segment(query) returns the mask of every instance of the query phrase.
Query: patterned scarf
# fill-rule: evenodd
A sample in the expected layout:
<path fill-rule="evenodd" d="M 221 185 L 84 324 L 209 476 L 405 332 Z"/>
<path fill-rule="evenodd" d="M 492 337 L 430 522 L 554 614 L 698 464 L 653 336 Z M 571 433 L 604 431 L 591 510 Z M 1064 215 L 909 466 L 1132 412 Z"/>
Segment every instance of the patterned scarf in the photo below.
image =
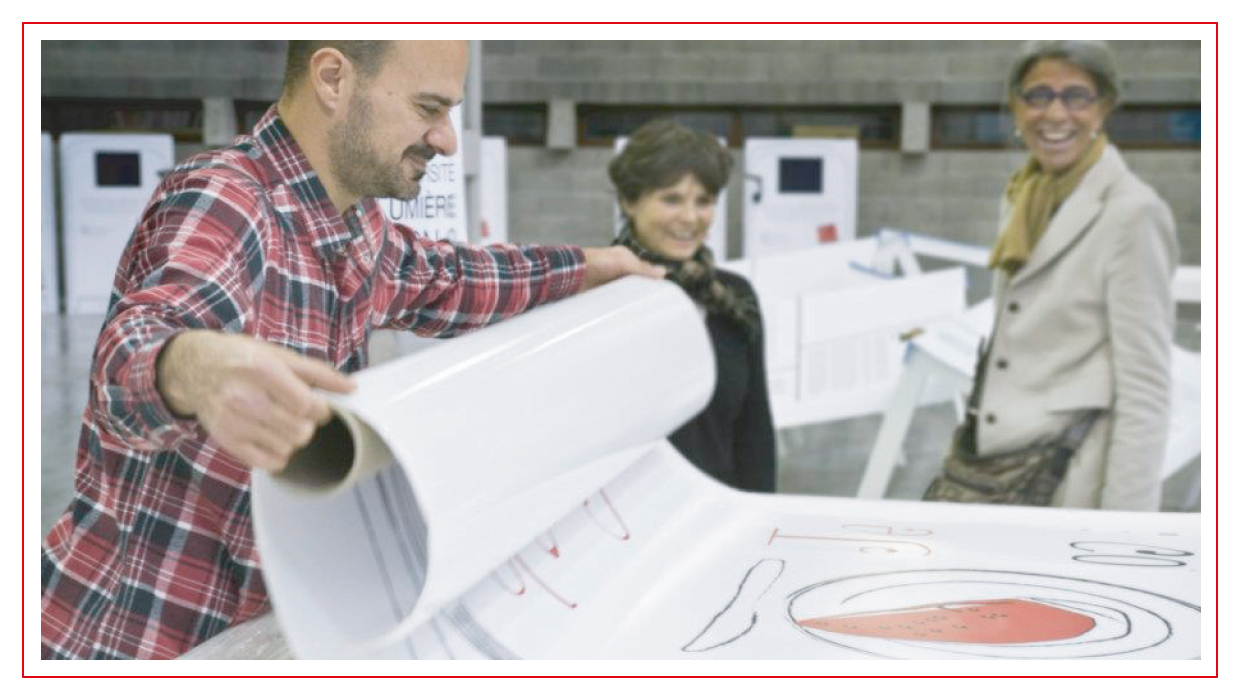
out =
<path fill-rule="evenodd" d="M 1058 175 L 1044 172 L 1035 158 L 1031 156 L 1028 162 L 1012 175 L 1005 194 L 1011 204 L 1011 215 L 1007 225 L 997 240 L 990 259 L 990 267 L 1003 269 L 1010 275 L 1015 274 L 1027 261 L 1031 252 L 1046 230 L 1054 213 L 1080 183 L 1086 173 L 1100 158 L 1107 143 L 1106 135 L 1099 135 L 1079 160 L 1068 170 Z"/>
<path fill-rule="evenodd" d="M 718 314 L 731 321 L 744 331 L 751 341 L 756 340 L 760 326 L 759 309 L 753 299 L 743 297 L 718 279 L 715 269 L 713 255 L 707 246 L 701 245 L 693 257 L 685 261 L 671 260 L 658 255 L 643 247 L 637 239 L 630 223 L 626 222 L 614 243 L 628 248 L 644 260 L 665 267 L 668 272 L 667 278 L 676 283 L 697 303 L 706 309 L 708 313 Z"/>

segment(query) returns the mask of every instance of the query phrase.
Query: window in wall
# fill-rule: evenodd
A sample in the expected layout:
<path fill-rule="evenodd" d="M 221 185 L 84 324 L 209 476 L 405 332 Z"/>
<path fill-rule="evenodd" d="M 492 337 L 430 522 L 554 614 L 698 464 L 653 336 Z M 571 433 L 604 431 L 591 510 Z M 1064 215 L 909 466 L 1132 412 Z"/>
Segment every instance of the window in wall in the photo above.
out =
<path fill-rule="evenodd" d="M 1162 105 L 1122 104 L 1109 116 L 1107 132 L 1112 141 L 1121 147 L 1146 148 L 1196 148 L 1200 146 L 1200 105 Z M 1015 145 L 1013 117 L 1008 110 L 993 105 L 979 106 L 940 105 L 932 108 L 932 148 L 1001 148 Z"/>
<path fill-rule="evenodd" d="M 735 115 L 731 110 L 714 108 L 692 108 L 657 106 L 579 105 L 577 110 L 578 144 L 585 146 L 611 145 L 617 137 L 630 135 L 646 122 L 661 118 L 671 119 L 686 126 L 712 133 L 731 142 L 734 137 Z"/>
<path fill-rule="evenodd" d="M 545 104 L 503 104 L 485 103 L 482 110 L 483 133 L 488 136 L 503 136 L 509 145 L 542 145 L 546 142 L 547 108 Z"/>
<path fill-rule="evenodd" d="M 1200 105 L 1121 105 L 1108 119 L 1107 133 L 1114 142 L 1121 146 L 1149 148 L 1180 147 L 1201 147 Z"/>
<path fill-rule="evenodd" d="M 900 110 L 897 105 L 884 106 L 846 106 L 791 108 L 758 108 L 743 110 L 740 115 L 741 121 L 741 131 L 744 137 L 837 136 L 857 136 L 862 147 L 871 148 L 897 147 L 900 130 Z"/>
<path fill-rule="evenodd" d="M 854 135 L 860 138 L 862 147 L 896 146 L 899 132 L 899 106 L 797 107 L 768 106 L 700 107 L 695 108 L 660 106 L 578 105 L 579 145 L 609 145 L 618 136 L 628 135 L 648 121 L 658 118 L 670 118 L 685 125 L 712 133 L 727 139 L 730 147 L 741 147 L 745 138 L 805 135 Z"/>
<path fill-rule="evenodd" d="M 176 142 L 197 142 L 202 140 L 202 103 L 198 100 L 163 100 L 66 98 L 44 97 L 41 106 L 41 129 L 57 136 L 65 132 L 81 130 L 170 133 Z"/>
<path fill-rule="evenodd" d="M 1010 112 L 992 105 L 982 106 L 937 105 L 931 108 L 931 149 L 970 148 L 999 148 L 1013 145 L 1013 125 Z"/>

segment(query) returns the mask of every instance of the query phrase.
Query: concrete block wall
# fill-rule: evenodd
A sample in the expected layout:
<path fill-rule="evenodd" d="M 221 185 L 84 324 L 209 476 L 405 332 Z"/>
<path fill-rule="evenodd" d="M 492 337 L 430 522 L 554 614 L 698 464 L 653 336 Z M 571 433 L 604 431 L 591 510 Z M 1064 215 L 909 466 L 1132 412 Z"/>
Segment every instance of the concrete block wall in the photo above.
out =
<path fill-rule="evenodd" d="M 281 40 L 237 41 L 186 40 L 180 41 L 42 41 L 41 87 L 43 96 L 175 99 L 195 99 L 217 96 L 248 100 L 275 100 L 282 84 L 287 42 Z"/>
<path fill-rule="evenodd" d="M 568 99 L 581 103 L 629 105 L 824 105 L 925 103 L 936 104 L 994 104 L 1002 100 L 1005 73 L 1019 42 L 1000 41 L 486 41 L 483 46 L 484 100 L 495 103 L 537 103 Z M 1005 150 L 931 150 L 925 154 L 904 154 L 895 150 L 863 149 L 859 166 L 858 234 L 867 236 L 882 227 L 902 228 L 984 245 L 993 240 L 999 198 L 1009 173 L 1023 162 L 1025 155 L 1016 147 Z M 526 204 L 510 204 L 510 228 L 515 240 L 597 244 L 609 240 L 612 201 L 604 171 L 612 152 L 608 147 L 583 147 L 540 161 L 537 147 L 513 147 L 509 161 L 510 203 L 525 198 Z M 1125 99 L 1136 102 L 1194 102 L 1200 100 L 1200 46 L 1192 41 L 1114 41 Z M 1200 152 L 1165 149 L 1125 151 L 1131 167 L 1168 200 L 1178 223 L 1183 264 L 1200 264 Z M 729 200 L 729 246 L 733 254 L 739 252 L 741 212 L 738 196 Z M 572 191 L 559 188 L 565 176 L 536 171 L 540 164 L 571 170 Z M 582 188 L 601 182 L 607 193 L 603 198 Z M 535 206 L 527 202 L 553 203 L 557 206 Z M 739 179 L 729 189 L 739 192 Z"/>
<path fill-rule="evenodd" d="M 990 103 L 1002 100 L 1004 72 L 1019 44 L 1011 41 L 485 41 L 483 51 L 484 99 L 502 102 L 542 101 L 564 97 L 583 102 L 690 104 L 795 104 L 808 102 L 879 103 L 897 104 L 906 100 L 927 100 L 937 103 Z M 1119 41 L 1112 44 L 1123 72 L 1122 89 L 1134 98 L 1193 101 L 1200 95 L 1200 43 L 1189 41 Z"/>
<path fill-rule="evenodd" d="M 859 164 L 858 236 L 870 235 L 885 227 L 928 234 L 971 244 L 990 246 L 994 239 L 1000 198 L 1008 176 L 1027 158 L 1021 151 L 934 151 L 924 156 L 908 156 L 892 150 L 861 150 Z M 593 147 L 562 151 L 520 146 L 508 149 L 510 238 L 521 243 L 571 243 L 581 245 L 603 245 L 611 240 L 614 192 L 606 175 L 606 166 L 615 153 L 609 147 Z M 1181 247 L 1181 265 L 1200 265 L 1200 155 L 1195 152 L 1167 151 L 1125 152 L 1129 165 L 1172 205 Z M 740 197 L 728 197 L 729 247 L 734 256 L 740 252 L 742 209 Z M 732 193 L 741 191 L 740 169 L 736 170 L 728 188 Z M 738 164 L 742 156 L 740 149 L 732 149 Z"/>
<path fill-rule="evenodd" d="M 587 246 L 606 245 L 612 238 L 614 194 L 606 173 L 606 166 L 613 153 L 610 148 L 581 148 L 565 151 L 554 151 L 542 148 L 517 146 L 508 150 L 509 226 L 509 240 L 522 243 L 569 243 Z"/>
<path fill-rule="evenodd" d="M 1130 167 L 1157 191 L 1170 204 L 1175 220 L 1180 245 L 1181 265 L 1200 265 L 1202 245 L 1214 246 L 1214 232 L 1210 231 L 1207 239 L 1203 244 L 1201 226 L 1201 154 L 1197 151 L 1134 151 L 1124 153 Z"/>
<path fill-rule="evenodd" d="M 695 105 L 902 104 L 993 104 L 1001 98 L 1003 74 L 1017 44 L 1009 41 L 492 41 L 482 42 L 483 100 L 494 104 L 570 100 L 578 103 Z M 283 78 L 284 41 L 44 41 L 41 56 L 42 91 L 45 96 L 172 99 L 225 97 L 248 100 L 275 100 Z M 858 231 L 864 236 L 884 226 L 915 230 L 975 243 L 990 242 L 998 198 L 1007 175 L 1023 158 L 1019 151 L 930 151 L 923 155 L 864 148 L 860 157 Z M 612 197 L 604 169 L 613 152 L 607 146 L 558 150 L 515 146 L 509 152 L 510 226 L 514 240 L 600 244 L 611 239 Z M 1130 101 L 1194 102 L 1200 100 L 1200 45 L 1190 41 L 1122 41 L 1113 45 L 1124 75 L 1122 88 Z M 1129 163 L 1169 201 L 1179 226 L 1183 264 L 1200 262 L 1200 152 L 1179 150 L 1126 151 Z M 730 247 L 739 249 L 741 215 L 739 196 L 729 198 Z M 178 158 L 202 146 L 178 144 Z M 739 178 L 729 190 L 739 192 Z"/>

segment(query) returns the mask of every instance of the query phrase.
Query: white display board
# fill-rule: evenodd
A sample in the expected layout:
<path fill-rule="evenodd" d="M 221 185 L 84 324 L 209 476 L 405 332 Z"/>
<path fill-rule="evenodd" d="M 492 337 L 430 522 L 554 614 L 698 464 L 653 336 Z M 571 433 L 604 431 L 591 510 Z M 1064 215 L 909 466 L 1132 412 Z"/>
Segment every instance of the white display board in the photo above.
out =
<path fill-rule="evenodd" d="M 1192 659 L 1201 657 L 1203 581 L 1199 514 L 1133 513 L 746 494 L 713 482 L 660 439 L 707 403 L 712 389 L 712 351 L 696 308 L 670 283 L 629 278 L 458 339 L 394 366 L 360 372 L 357 392 L 333 403 L 355 430 L 348 433 L 359 459 L 315 447 L 348 444 L 340 430 L 320 437 L 282 477 L 254 474 L 255 530 L 274 611 L 294 656 L 300 658 L 587 659 L 896 659 L 1017 660 Z M 1123 666 L 1123 674 L 1164 672 L 1158 665 Z"/>
<path fill-rule="evenodd" d="M 457 138 L 458 149 L 452 156 L 437 155 L 428 162 L 418 196 L 411 200 L 383 199 L 377 200 L 388 218 L 407 226 L 427 237 L 438 240 L 447 240 L 464 243 L 468 241 L 466 196 L 461 119 L 461 104 L 451 109 L 450 116 Z"/>
<path fill-rule="evenodd" d="M 709 247 L 716 261 L 723 261 L 729 259 L 727 241 L 727 192 L 726 187 L 719 192 L 715 205 L 714 217 L 708 230 L 705 245 Z M 617 202 L 613 209 L 613 230 L 617 235 L 622 228 L 623 222 L 621 210 Z M 616 137 L 614 151 L 618 155 L 627 143 L 628 137 Z M 726 146 L 726 139 L 718 139 L 721 146 Z"/>
<path fill-rule="evenodd" d="M 43 314 L 54 314 L 59 312 L 59 296 L 57 266 L 58 249 L 57 245 L 56 210 L 56 183 L 54 161 L 55 156 L 52 136 L 44 131 L 41 135 L 41 198 L 40 202 L 41 216 L 41 308 Z"/>
<path fill-rule="evenodd" d="M 163 173 L 173 166 L 173 138 L 166 134 L 128 134 L 66 133 L 61 136 L 59 146 L 60 177 L 62 198 L 65 308 L 67 313 L 104 313 L 109 300 L 120 255 Z"/>
<path fill-rule="evenodd" d="M 742 253 L 745 258 L 807 248 L 826 243 L 853 240 L 856 236 L 858 145 L 855 139 L 789 138 L 751 138 L 746 140 L 744 150 L 745 188 L 743 204 L 744 239 Z"/>
<path fill-rule="evenodd" d="M 907 339 L 933 322 L 954 317 L 964 311 L 966 278 L 962 268 L 950 268 L 926 274 L 897 278 L 875 271 L 871 266 L 879 252 L 878 242 L 872 237 L 797 251 L 745 259 L 725 266 L 750 279 L 758 296 L 763 315 L 769 392 L 774 423 L 779 429 L 882 412 L 887 407 L 900 376 Z M 947 399 L 943 390 L 926 394 L 922 400 L 929 404 Z"/>
<path fill-rule="evenodd" d="M 508 213 L 507 143 L 505 137 L 484 137 L 480 139 L 479 202 L 479 217 L 478 232 L 473 242 L 483 245 L 508 242 L 509 238 Z"/>

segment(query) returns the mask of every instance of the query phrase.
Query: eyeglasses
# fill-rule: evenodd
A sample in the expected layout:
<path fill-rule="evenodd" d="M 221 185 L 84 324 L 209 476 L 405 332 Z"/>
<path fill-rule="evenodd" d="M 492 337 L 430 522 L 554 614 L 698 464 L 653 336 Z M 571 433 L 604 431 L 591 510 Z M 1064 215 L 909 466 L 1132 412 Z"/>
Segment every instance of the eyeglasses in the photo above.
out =
<path fill-rule="evenodd" d="M 1068 87 L 1060 93 L 1046 86 L 1038 86 L 1021 93 L 1020 97 L 1026 106 L 1035 109 L 1047 109 L 1056 99 L 1060 99 L 1065 107 L 1071 111 L 1079 111 L 1087 109 L 1098 101 L 1098 96 L 1088 88 L 1077 86 Z"/>

